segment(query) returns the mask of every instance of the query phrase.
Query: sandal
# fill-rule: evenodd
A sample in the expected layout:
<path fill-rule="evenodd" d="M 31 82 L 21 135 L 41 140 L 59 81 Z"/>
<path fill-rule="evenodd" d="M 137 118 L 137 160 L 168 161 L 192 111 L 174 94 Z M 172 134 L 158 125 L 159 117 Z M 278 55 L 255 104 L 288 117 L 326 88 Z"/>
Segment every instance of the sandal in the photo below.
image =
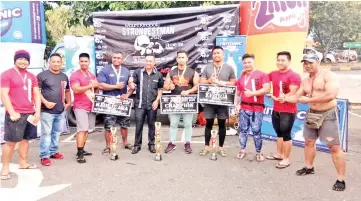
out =
<path fill-rule="evenodd" d="M 238 159 L 242 159 L 246 156 L 246 152 L 242 152 L 242 151 L 238 153 L 236 157 Z"/>
<path fill-rule="evenodd" d="M 288 168 L 286 167 L 290 166 L 290 163 L 286 164 L 282 163 L 282 161 L 280 162 L 276 165 L 276 168 L 281 169 Z"/>
<path fill-rule="evenodd" d="M 314 167 L 310 168 L 305 167 L 301 169 L 296 171 L 296 175 L 301 176 L 310 174 L 314 174 L 315 172 L 314 173 L 314 168 L 312 168 Z"/>
<path fill-rule="evenodd" d="M 202 149 L 200 153 L 199 154 L 199 155 L 204 156 L 208 154 L 209 152 L 210 154 L 210 151 L 206 149 Z"/>
<path fill-rule="evenodd" d="M 266 159 L 271 160 L 283 160 L 283 158 L 280 158 L 274 155 L 270 155 L 266 157 Z"/>
<path fill-rule="evenodd" d="M 18 169 L 37 169 L 38 167 L 36 165 L 32 164 L 28 165 L 27 167 L 23 168 L 18 167 L 20 168 Z"/>
<path fill-rule="evenodd" d="M 263 162 L 265 159 L 263 155 L 264 154 L 258 153 L 256 155 L 256 160 L 259 162 Z"/>
<path fill-rule="evenodd" d="M 110 153 L 110 148 L 105 148 L 102 152 L 102 153 L 104 156 L 108 156 Z"/>
<path fill-rule="evenodd" d="M 2 175 L 0 176 L 1 180 L 7 180 L 11 179 L 11 174 L 9 173 L 6 175 Z"/>
<path fill-rule="evenodd" d="M 228 155 L 226 151 L 223 149 L 219 149 L 218 152 L 222 157 L 226 157 Z"/>
<path fill-rule="evenodd" d="M 333 186 L 332 190 L 337 191 L 344 191 L 346 187 L 345 181 L 343 181 L 337 180 L 335 184 Z"/>

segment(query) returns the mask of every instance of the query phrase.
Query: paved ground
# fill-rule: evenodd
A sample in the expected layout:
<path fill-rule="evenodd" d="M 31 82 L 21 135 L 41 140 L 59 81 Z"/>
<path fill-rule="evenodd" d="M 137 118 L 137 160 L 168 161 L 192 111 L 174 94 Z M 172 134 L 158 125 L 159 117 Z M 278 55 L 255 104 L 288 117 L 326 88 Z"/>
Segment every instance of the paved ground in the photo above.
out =
<path fill-rule="evenodd" d="M 163 154 L 163 161 L 159 162 L 154 161 L 154 155 L 149 152 L 144 143 L 141 152 L 137 155 L 132 155 L 129 150 L 120 149 L 120 160 L 111 162 L 108 157 L 102 156 L 100 152 L 104 147 L 103 132 L 97 132 L 90 134 L 86 149 L 93 152 L 93 156 L 87 158 L 87 164 L 78 164 L 75 160 L 75 143 L 69 139 L 70 135 L 61 136 L 60 151 L 66 155 L 64 160 L 53 161 L 53 167 L 39 167 L 44 177 L 41 183 L 41 187 L 63 184 L 71 185 L 42 199 L 44 201 L 64 200 L 69 201 L 95 201 L 106 200 L 110 201 L 129 200 L 177 200 L 181 201 L 192 200 L 207 200 L 214 201 L 235 200 L 252 201 L 311 200 L 355 201 L 360 200 L 361 176 L 360 166 L 361 162 L 361 128 L 359 124 L 361 117 L 361 110 L 358 111 L 351 111 L 349 122 L 349 153 L 347 153 L 347 190 L 343 192 L 334 192 L 330 189 L 335 181 L 335 171 L 329 154 L 318 152 L 315 165 L 316 175 L 301 177 L 295 175 L 295 171 L 303 166 L 303 149 L 295 147 L 292 154 L 292 165 L 287 169 L 279 170 L 274 167 L 276 163 L 272 161 L 267 161 L 260 163 L 254 161 L 254 152 L 253 139 L 249 140 L 248 148 L 250 152 L 245 160 L 237 160 L 235 156 L 239 149 L 238 136 L 227 136 L 226 143 L 229 156 L 224 158 L 219 156 L 217 161 L 211 161 L 208 157 L 202 157 L 197 154 L 202 148 L 203 135 L 203 128 L 194 129 L 193 146 L 194 153 L 189 155 L 184 154 L 181 142 L 172 154 Z M 39 166 L 38 149 L 38 140 L 31 144 L 29 159 Z M 2 182 L 2 190 L 12 188 L 17 185 L 18 176 L 13 174 L 13 180 Z M 275 143 L 270 141 L 264 141 L 264 153 L 274 152 Z M 167 139 L 169 128 L 165 125 L 162 130 L 163 140 Z M 133 143 L 134 135 L 134 126 L 130 130 L 130 139 Z M 143 142 L 148 141 L 145 133 Z M 17 164 L 17 156 L 12 161 Z M 163 151 L 167 143 L 163 142 Z"/>
<path fill-rule="evenodd" d="M 338 98 L 342 98 L 347 99 L 352 103 L 361 103 L 361 70 L 355 70 L 351 71 L 335 71 L 341 85 L 338 96 Z"/>

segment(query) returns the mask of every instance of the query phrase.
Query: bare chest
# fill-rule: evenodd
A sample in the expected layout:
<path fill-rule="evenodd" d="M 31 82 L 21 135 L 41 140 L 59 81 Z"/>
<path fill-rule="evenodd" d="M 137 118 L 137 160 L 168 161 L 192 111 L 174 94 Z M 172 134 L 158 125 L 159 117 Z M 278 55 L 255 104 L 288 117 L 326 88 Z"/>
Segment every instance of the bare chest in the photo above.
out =
<path fill-rule="evenodd" d="M 313 92 L 317 92 L 324 91 L 325 89 L 325 81 L 323 77 L 321 76 L 319 76 L 314 79 L 308 78 L 310 79 L 305 80 L 303 87 L 304 87 L 304 91 L 305 91 L 307 95 L 311 95 L 315 93 Z"/>

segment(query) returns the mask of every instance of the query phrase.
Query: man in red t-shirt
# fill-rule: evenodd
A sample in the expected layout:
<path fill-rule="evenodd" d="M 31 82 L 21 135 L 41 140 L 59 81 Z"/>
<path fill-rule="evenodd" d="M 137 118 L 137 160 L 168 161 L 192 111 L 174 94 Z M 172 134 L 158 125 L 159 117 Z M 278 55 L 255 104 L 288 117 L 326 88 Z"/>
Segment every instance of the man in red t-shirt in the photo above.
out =
<path fill-rule="evenodd" d="M 290 164 L 289 158 L 292 146 L 292 141 L 291 132 L 297 111 L 297 105 L 293 103 L 284 102 L 285 96 L 289 96 L 294 95 L 300 86 L 301 80 L 301 76 L 290 69 L 291 56 L 290 52 L 284 51 L 277 54 L 277 66 L 278 70 L 274 71 L 269 74 L 270 81 L 272 82 L 273 93 L 271 97 L 274 102 L 274 105 L 272 115 L 272 122 L 274 129 L 277 134 L 277 155 L 273 155 L 267 156 L 267 159 L 272 160 L 282 160 L 275 167 L 281 169 L 288 167 Z"/>
<path fill-rule="evenodd" d="M 242 58 L 244 69 L 241 76 L 237 81 L 237 94 L 235 104 L 236 112 L 239 113 L 240 134 L 239 137 L 241 147 L 241 151 L 238 153 L 237 158 L 240 159 L 244 158 L 246 154 L 246 148 L 248 136 L 248 132 L 252 131 L 256 149 L 256 160 L 259 162 L 264 161 L 264 157 L 261 152 L 262 146 L 262 141 L 261 130 L 263 117 L 264 103 L 264 95 L 270 92 L 270 84 L 269 77 L 263 72 L 255 68 L 255 56 L 252 54 L 245 54 Z M 238 102 L 241 97 L 241 103 Z"/>
<path fill-rule="evenodd" d="M 95 115 L 92 111 L 92 107 L 94 95 L 94 91 L 98 88 L 98 83 L 95 75 L 88 70 L 90 62 L 90 57 L 88 53 L 79 53 L 79 59 L 80 69 L 76 71 L 71 75 L 70 80 L 70 84 L 74 94 L 73 109 L 76 117 L 77 127 L 77 161 L 80 163 L 85 163 L 86 161 L 84 156 L 88 156 L 92 155 L 92 154 L 84 150 L 85 143 L 88 137 L 88 131 L 95 126 Z"/>
<path fill-rule="evenodd" d="M 36 166 L 27 162 L 27 157 L 29 144 L 29 140 L 37 138 L 37 129 L 36 124 L 40 121 L 41 101 L 40 92 L 36 76 L 26 70 L 30 63 L 30 54 L 24 50 L 20 50 L 14 53 L 14 67 L 1 73 L 1 100 L 6 109 L 5 120 L 5 130 L 4 139 L 6 142 L 2 149 L 2 162 L 3 164 L 1 172 L 1 180 L 7 180 L 11 178 L 9 170 L 9 165 L 16 143 L 19 142 L 19 169 L 33 169 L 37 168 Z"/>

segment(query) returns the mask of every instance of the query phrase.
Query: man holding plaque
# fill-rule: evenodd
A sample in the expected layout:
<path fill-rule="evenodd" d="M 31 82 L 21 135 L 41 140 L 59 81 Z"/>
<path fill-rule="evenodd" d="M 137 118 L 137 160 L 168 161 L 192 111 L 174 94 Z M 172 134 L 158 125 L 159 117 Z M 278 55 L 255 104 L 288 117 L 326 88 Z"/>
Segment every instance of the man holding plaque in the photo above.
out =
<path fill-rule="evenodd" d="M 272 155 L 265 157 L 269 160 L 278 160 L 279 162 L 275 167 L 281 169 L 288 167 L 290 163 L 289 159 L 292 147 L 292 143 L 291 132 L 295 119 L 297 111 L 297 105 L 294 103 L 289 103 L 284 101 L 285 96 L 289 96 L 294 95 L 300 86 L 301 80 L 301 76 L 295 72 L 290 69 L 291 56 L 290 52 L 285 51 L 277 53 L 277 66 L 278 70 L 272 71 L 269 75 L 270 80 L 272 83 L 273 93 L 271 97 L 274 102 L 274 105 L 272 115 L 272 121 L 273 127 L 277 135 L 277 155 Z"/>
<path fill-rule="evenodd" d="M 123 60 L 123 55 L 121 52 L 117 52 L 112 55 L 112 65 L 104 67 L 99 73 L 97 78 L 99 82 L 99 89 L 103 90 L 103 94 L 120 98 L 123 100 L 128 98 L 132 94 L 127 92 L 127 87 L 130 75 L 130 71 L 126 68 L 122 66 Z M 122 116 L 109 115 L 105 115 L 104 120 L 105 137 L 106 143 L 106 147 L 103 151 L 103 155 L 108 155 L 110 152 L 110 146 L 112 135 L 110 130 L 113 126 L 115 128 L 117 121 L 121 128 L 120 131 L 122 138 L 123 143 L 123 147 L 127 149 L 132 149 L 132 145 L 127 143 L 128 129 L 130 125 L 130 117 Z"/>
<path fill-rule="evenodd" d="M 236 80 L 235 73 L 233 67 L 224 62 L 224 52 L 222 47 L 217 46 L 212 49 L 212 53 L 213 63 L 209 65 L 204 68 L 201 74 L 201 84 L 214 84 L 220 86 L 235 86 Z M 216 105 L 204 104 L 204 115 L 206 119 L 207 124 L 205 130 L 205 147 L 200 153 L 201 157 L 207 155 L 210 151 L 209 143 L 211 138 L 211 131 L 214 123 L 214 119 L 217 118 L 219 129 L 219 146 L 218 153 L 223 157 L 227 156 L 227 153 L 223 147 L 226 135 L 226 121 L 229 117 L 229 110 L 228 106 Z"/>
<path fill-rule="evenodd" d="M 238 153 L 237 158 L 242 160 L 246 155 L 246 148 L 248 136 L 250 130 L 252 131 L 255 145 L 256 149 L 256 160 L 260 162 L 264 161 L 264 157 L 262 153 L 261 154 L 262 144 L 261 127 L 262 125 L 264 105 L 264 95 L 270 92 L 270 83 L 269 78 L 267 74 L 255 68 L 255 56 L 252 54 L 244 54 L 242 58 L 244 69 L 241 76 L 237 81 L 237 94 L 235 104 L 236 112 L 239 113 L 239 117 L 240 133 L 239 138 L 241 147 L 241 151 Z M 241 103 L 239 103 L 240 99 L 241 97 Z"/>
<path fill-rule="evenodd" d="M 177 59 L 178 66 L 174 68 L 168 73 L 164 86 L 164 90 L 171 90 L 171 95 L 179 95 L 186 96 L 190 94 L 195 94 L 198 89 L 199 78 L 199 74 L 192 69 L 187 66 L 188 57 L 184 49 L 177 52 Z M 192 133 L 192 125 L 193 113 L 185 113 L 183 114 L 169 114 L 170 122 L 170 141 L 164 153 L 169 153 L 176 149 L 176 145 L 174 143 L 176 140 L 177 129 L 181 116 L 183 117 L 184 128 L 185 132 L 185 140 L 186 142 L 184 146 L 185 152 L 189 155 L 192 151 L 190 144 Z"/>
<path fill-rule="evenodd" d="M 89 71 L 90 57 L 88 53 L 79 53 L 79 59 L 80 69 L 76 71 L 71 75 L 70 80 L 71 87 L 74 93 L 74 98 L 73 107 L 76 118 L 77 128 L 77 161 L 80 163 L 85 163 L 86 161 L 84 156 L 88 156 L 92 154 L 84 150 L 85 143 L 88 137 L 88 131 L 95 126 L 95 114 L 91 112 L 94 98 L 94 91 L 98 88 L 98 83 L 95 75 Z"/>
<path fill-rule="evenodd" d="M 141 150 L 142 138 L 142 134 L 144 123 L 145 117 L 147 117 L 148 125 L 148 148 L 151 153 L 155 153 L 155 124 L 157 113 L 158 107 L 163 90 L 163 85 L 164 83 L 162 74 L 156 69 L 155 64 L 155 55 L 147 55 L 145 58 L 145 67 L 137 69 L 133 74 L 132 78 L 129 80 L 130 92 L 128 93 L 133 93 L 134 90 L 136 90 L 135 106 L 135 111 L 136 127 L 134 147 L 131 154 L 137 154 Z"/>
<path fill-rule="evenodd" d="M 19 50 L 15 52 L 14 59 L 14 67 L 4 71 L 1 75 L 1 100 L 5 108 L 4 135 L 5 144 L 2 147 L 2 161 L 1 180 L 9 180 L 11 177 L 9 166 L 16 144 L 19 143 L 19 169 L 34 169 L 38 167 L 27 162 L 27 158 L 29 146 L 29 140 L 37 138 L 37 129 L 36 125 L 40 119 L 41 103 L 40 92 L 36 76 L 26 70 L 30 63 L 30 54 L 24 50 Z"/>

